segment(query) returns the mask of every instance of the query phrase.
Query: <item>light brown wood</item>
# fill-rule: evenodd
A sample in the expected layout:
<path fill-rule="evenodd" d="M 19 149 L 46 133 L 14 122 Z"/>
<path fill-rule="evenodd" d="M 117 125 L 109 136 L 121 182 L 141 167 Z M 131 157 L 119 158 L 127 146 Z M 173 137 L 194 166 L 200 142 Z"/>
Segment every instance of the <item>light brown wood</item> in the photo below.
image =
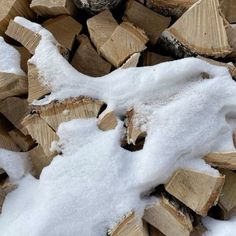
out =
<path fill-rule="evenodd" d="M 180 54 L 180 48 L 186 55 L 197 54 L 216 58 L 223 57 L 228 55 L 233 51 L 229 44 L 222 16 L 220 14 L 219 9 L 219 0 L 201 0 L 195 4 L 178 19 L 171 27 L 164 31 L 162 35 L 163 38 L 171 43 L 175 50 L 174 51 L 176 55 Z"/>
<path fill-rule="evenodd" d="M 34 64 L 30 63 L 28 63 L 28 102 L 31 103 L 35 100 L 39 99 L 50 93 L 50 88 L 49 88 L 41 83 L 42 78 L 40 76 L 39 72 L 37 68 Z"/>
<path fill-rule="evenodd" d="M 110 130 L 115 129 L 116 125 L 117 127 L 118 122 L 114 111 L 109 111 L 111 112 L 104 112 L 104 114 L 102 113 L 99 117 L 98 121 L 98 125 L 99 129 L 103 130 L 101 131 L 106 131 Z"/>
<path fill-rule="evenodd" d="M 87 25 L 91 40 L 96 47 L 99 52 L 100 50 L 100 49 L 106 42 L 111 36 L 115 30 L 118 25 L 118 24 L 114 18 L 109 10 L 106 10 L 102 12 L 91 18 L 87 20 Z"/>
<path fill-rule="evenodd" d="M 169 200 L 163 197 L 159 202 L 152 206 L 146 209 L 144 214 L 143 219 L 150 224 L 163 233 L 164 235 L 173 236 L 179 235 L 184 236 L 189 236 L 193 228 L 191 220 L 189 215 L 176 208 L 176 206 L 170 203 Z"/>
<path fill-rule="evenodd" d="M 220 7 L 223 13 L 227 20 L 231 23 L 236 23 L 236 1 L 234 0 L 220 0 Z"/>
<path fill-rule="evenodd" d="M 121 67 L 123 69 L 134 67 L 138 67 L 137 66 L 139 62 L 139 59 L 141 55 L 141 53 L 133 53 L 135 54 L 131 55 Z"/>
<path fill-rule="evenodd" d="M 172 57 L 168 56 L 164 56 L 153 52 L 147 51 L 144 52 L 143 65 L 146 66 L 150 66 L 158 64 L 165 62 L 171 61 L 175 60 Z"/>
<path fill-rule="evenodd" d="M 41 145 L 46 156 L 49 157 L 55 156 L 57 154 L 55 151 L 51 151 L 51 145 L 53 141 L 57 141 L 60 139 L 59 138 L 52 128 L 48 126 L 48 124 L 41 118 L 40 118 L 38 114 L 33 114 L 29 115 L 25 118 L 24 119 L 22 123 L 27 129 L 32 138 L 39 144 Z"/>
<path fill-rule="evenodd" d="M 32 164 L 32 170 L 33 174 L 36 178 L 40 178 L 39 177 L 44 167 L 48 166 L 51 162 L 53 158 L 53 156 L 46 156 L 43 150 L 43 149 L 39 143 L 37 146 L 28 152 L 29 159 L 31 160 Z"/>
<path fill-rule="evenodd" d="M 32 0 L 31 5 L 30 3 L 30 8 L 39 15 L 42 16 L 54 16 L 61 15 L 63 14 L 76 16 L 78 12 L 77 9 L 72 0 Z"/>
<path fill-rule="evenodd" d="M 223 211 L 224 219 L 229 219 L 236 211 L 236 173 L 232 171 L 226 170 L 221 170 L 221 173 L 225 175 L 225 183 L 222 190 L 222 194 L 220 195 L 218 204 Z"/>
<path fill-rule="evenodd" d="M 0 72 L 0 100 L 2 100 L 8 97 L 24 95 L 27 94 L 27 79 L 25 76 L 13 74 L 12 73 Z"/>
<path fill-rule="evenodd" d="M 147 43 L 148 39 L 144 32 L 144 31 L 135 27 L 131 24 L 127 22 L 123 22 L 122 24 L 117 27 L 111 36 L 106 42 L 100 49 L 101 54 L 112 64 L 116 67 L 118 67 L 122 65 L 132 54 L 137 53 L 142 51 L 146 48 L 145 44 Z M 126 40 L 123 39 L 125 38 Z"/>
<path fill-rule="evenodd" d="M 26 99 L 24 99 L 16 97 L 10 97 L 0 102 L 0 113 L 2 113 L 16 128 L 26 134 L 26 132 L 21 123 L 21 122 L 28 112 L 28 103 Z"/>
<path fill-rule="evenodd" d="M 17 16 L 22 16 L 28 19 L 34 19 L 34 15 L 33 11 L 29 8 L 29 0 L 3 0 L 1 1 L 0 16 L 0 35 L 3 36 L 11 19 L 15 19 L 13 18 Z"/>
<path fill-rule="evenodd" d="M 32 56 L 26 48 L 22 46 L 15 46 L 15 50 L 16 48 L 19 53 L 20 53 L 21 57 L 21 68 L 27 75 L 28 69 L 27 61 L 28 63 L 28 61 L 31 57 Z"/>
<path fill-rule="evenodd" d="M 56 40 L 67 49 L 72 50 L 73 45 L 76 37 L 80 33 L 82 29 L 82 25 L 77 21 L 70 16 L 66 15 L 62 15 L 57 17 L 48 20 L 43 23 L 42 26 L 52 33 Z"/>
<path fill-rule="evenodd" d="M 131 213 L 124 217 L 124 218 L 117 226 L 112 229 L 108 231 L 108 236 L 146 236 L 147 234 L 146 230 L 143 226 L 138 224 L 137 220 L 134 213 Z"/>
<path fill-rule="evenodd" d="M 216 167 L 233 170 L 236 170 L 236 152 L 231 152 L 227 153 L 210 153 L 207 155 L 203 157 L 204 161 L 209 164 Z"/>
<path fill-rule="evenodd" d="M 55 131 L 57 130 L 60 123 L 72 120 L 72 119 L 87 118 L 97 117 L 100 110 L 104 103 L 98 100 L 96 100 L 89 98 L 76 98 L 72 99 L 67 99 L 60 102 L 56 101 L 44 106 L 35 106 L 33 111 L 37 112 L 42 119 Z"/>
<path fill-rule="evenodd" d="M 89 39 L 86 35 L 80 35 L 77 39 L 79 42 L 79 46 L 74 55 L 71 62 L 72 66 L 82 73 L 91 76 L 97 77 L 105 75 L 109 73 L 111 69 L 111 64 L 106 61 L 101 57 L 99 55 L 95 49 L 92 45 Z"/>
<path fill-rule="evenodd" d="M 213 176 L 203 173 L 191 170 L 183 169 L 179 169 L 171 178 L 167 184 L 165 185 L 165 189 L 171 194 L 187 206 L 198 214 L 204 216 L 206 216 L 209 209 L 211 207 L 217 203 L 220 194 L 224 183 L 224 176 Z"/>
<path fill-rule="evenodd" d="M 159 231 L 159 230 L 154 227 L 150 225 L 149 226 L 149 236 L 166 236 L 164 234 Z"/>
<path fill-rule="evenodd" d="M 155 12 L 147 8 L 143 5 L 133 0 L 129 0 L 127 3 L 126 8 L 123 19 L 124 20 L 131 22 L 136 26 L 144 30 L 148 36 L 152 44 L 156 44 L 158 39 L 163 31 L 169 26 L 171 19 L 172 18 L 162 16 Z"/>
<path fill-rule="evenodd" d="M 232 25 L 228 24 L 226 24 L 226 31 L 228 39 L 229 44 L 233 50 L 233 51 L 229 56 L 229 57 L 236 58 L 236 24 Z"/>

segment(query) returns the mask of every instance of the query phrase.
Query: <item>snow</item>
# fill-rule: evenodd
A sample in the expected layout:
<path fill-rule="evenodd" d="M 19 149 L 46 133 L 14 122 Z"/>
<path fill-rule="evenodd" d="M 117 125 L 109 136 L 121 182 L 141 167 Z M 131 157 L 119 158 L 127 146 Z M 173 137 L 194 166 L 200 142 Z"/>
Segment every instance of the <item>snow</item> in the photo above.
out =
<path fill-rule="evenodd" d="M 13 47 L 8 44 L 4 41 L 3 37 L 0 37 L 0 56 L 1 54 L 0 61 L 0 72 L 11 73 L 24 76 L 26 74 L 21 70 L 20 65 L 20 60 L 21 58 L 19 52 Z"/>
<path fill-rule="evenodd" d="M 160 184 L 166 183 L 173 173 L 179 168 L 188 168 L 204 172 L 216 176 L 220 175 L 217 171 L 206 164 L 201 158 L 207 153 L 215 151 L 235 151 L 231 135 L 236 128 L 236 116 L 234 111 L 236 107 L 236 86 L 226 68 L 211 65 L 199 59 L 189 58 L 165 63 L 150 67 L 139 68 L 119 69 L 106 76 L 95 79 L 77 72 L 58 52 L 57 43 L 48 32 L 41 28 L 36 32 L 41 34 L 42 39 L 30 62 L 36 64 L 42 76 L 42 82 L 48 85 L 53 93 L 42 100 L 33 102 L 37 104 L 45 104 L 55 99 L 61 100 L 72 96 L 77 97 L 82 95 L 100 99 L 108 104 L 108 111 L 114 110 L 118 117 L 122 117 L 128 109 L 134 108 L 137 114 L 136 119 L 147 133 L 145 144 L 142 150 L 135 152 L 130 152 L 120 147 L 120 140 L 124 133 L 123 122 L 120 118 L 116 129 L 104 132 L 97 128 L 97 118 L 74 120 L 61 124 L 57 132 L 61 141 L 52 144 L 52 149 L 59 149 L 62 154 L 57 156 L 50 165 L 43 170 L 39 180 L 34 179 L 30 174 L 20 180 L 18 189 L 9 194 L 4 204 L 0 220 L 1 236 L 23 236 L 28 235 L 37 236 L 46 235 L 51 236 L 60 235 L 101 236 L 125 215 L 133 209 L 140 218 L 146 206 L 153 203 L 157 199 L 141 197 L 144 192 Z M 31 22 L 19 17 L 17 21 L 31 28 Z M 206 219 L 206 223 L 211 231 L 211 226 L 219 223 L 214 221 Z M 208 74 L 210 79 L 203 79 L 203 73 Z M 205 235 L 213 235 L 210 230 Z M 14 172 L 14 165 L 9 169 Z M 214 236 L 221 235 L 214 231 Z"/>

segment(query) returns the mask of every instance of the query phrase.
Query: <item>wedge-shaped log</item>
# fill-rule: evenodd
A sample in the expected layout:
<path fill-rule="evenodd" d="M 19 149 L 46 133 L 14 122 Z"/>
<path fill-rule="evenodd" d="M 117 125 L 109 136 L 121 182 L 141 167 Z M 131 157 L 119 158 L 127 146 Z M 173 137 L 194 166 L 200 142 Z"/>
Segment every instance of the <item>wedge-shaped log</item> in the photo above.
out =
<path fill-rule="evenodd" d="M 129 215 L 125 216 L 123 220 L 115 227 L 111 230 L 108 231 L 108 236 L 148 236 L 146 228 L 139 224 L 138 223 L 134 213 L 130 213 Z"/>
<path fill-rule="evenodd" d="M 156 44 L 157 41 L 163 31 L 169 26 L 171 19 L 172 18 L 162 16 L 155 12 L 147 8 L 143 5 L 133 0 L 130 0 L 127 2 L 125 14 L 122 20 L 126 20 L 133 23 L 136 26 L 144 30 L 148 36 L 152 44 Z"/>
<path fill-rule="evenodd" d="M 142 53 L 133 53 L 135 54 L 131 55 L 121 67 L 123 69 L 134 67 L 138 67 L 136 66 L 138 65 L 141 54 Z"/>
<path fill-rule="evenodd" d="M 220 195 L 224 182 L 224 176 L 213 176 L 203 173 L 191 170 L 184 169 L 180 169 L 173 175 L 169 182 L 165 185 L 165 189 L 171 194 L 187 206 L 198 214 L 206 217 L 208 211 L 212 206 L 216 204 Z"/>
<path fill-rule="evenodd" d="M 110 130 L 115 129 L 116 125 L 117 127 L 118 122 L 114 111 L 109 111 L 111 112 L 104 112 L 104 114 L 102 113 L 99 117 L 98 121 L 98 125 L 99 129 L 103 130 L 101 131 L 106 131 Z"/>
<path fill-rule="evenodd" d="M 191 231 L 193 230 L 192 222 L 191 221 L 190 216 L 186 213 L 184 213 L 180 210 L 174 205 L 169 202 L 169 200 L 163 197 L 159 202 L 152 206 L 146 209 L 144 214 L 143 219 L 150 224 L 163 233 L 164 235 L 173 236 L 179 235 L 184 236 L 189 236 Z"/>
<path fill-rule="evenodd" d="M 76 16 L 77 12 L 77 9 L 72 0 L 32 0 L 31 5 L 30 3 L 30 8 L 39 15 L 42 16 L 49 16 L 66 15 L 71 15 Z"/>
<path fill-rule="evenodd" d="M 202 158 L 206 161 L 205 162 L 213 166 L 226 169 L 235 170 L 236 170 L 236 152 L 231 152 L 227 153 L 210 153 Z"/>
<path fill-rule="evenodd" d="M 81 35 L 77 37 L 78 43 L 79 41 L 79 46 L 74 55 L 71 62 L 72 66 L 82 73 L 91 76 L 97 77 L 105 75 L 109 73 L 111 69 L 111 64 L 106 61 L 100 56 L 92 45 L 89 39 L 86 35 Z"/>
<path fill-rule="evenodd" d="M 106 10 L 102 12 L 91 18 L 87 20 L 87 25 L 91 40 L 96 47 L 99 52 L 100 50 L 100 49 L 111 36 L 115 30 L 118 25 L 118 24 L 114 18 L 113 17 L 110 11 Z"/>
<path fill-rule="evenodd" d="M 219 11 L 219 0 L 201 0 L 196 3 L 177 20 L 171 27 L 164 31 L 162 35 L 164 39 L 172 45 L 172 48 L 177 56 L 181 55 L 185 55 L 198 54 L 200 55 L 218 58 L 220 57 L 224 57 L 232 52 L 232 50 L 228 42 L 228 40 L 223 19 Z"/>
<path fill-rule="evenodd" d="M 28 71 L 28 67 L 27 63 L 29 59 L 30 59 L 32 55 L 30 53 L 25 47 L 21 46 L 15 46 L 15 50 L 16 48 L 19 53 L 20 53 L 21 57 L 21 68 L 26 74 Z"/>
<path fill-rule="evenodd" d="M 101 108 L 104 104 L 103 102 L 89 98 L 75 98 L 73 99 L 67 99 L 61 102 L 56 101 L 51 103 L 47 105 L 40 106 L 36 106 L 35 105 L 34 110 L 55 132 L 60 124 L 60 123 L 72 120 L 73 119 L 86 118 L 97 117 Z"/>
<path fill-rule="evenodd" d="M 33 139 L 37 141 L 37 143 L 41 145 L 46 156 L 50 158 L 56 155 L 56 152 L 55 152 L 51 150 L 51 146 L 53 141 L 57 141 L 60 139 L 59 138 L 52 128 L 48 126 L 48 124 L 41 118 L 40 118 L 38 114 L 33 114 L 29 115 L 24 119 L 22 123 L 26 128 Z"/>
<path fill-rule="evenodd" d="M 143 61 L 143 65 L 146 66 L 150 66 L 158 64 L 165 62 L 171 61 L 174 60 L 172 57 L 168 56 L 164 56 L 153 52 L 147 51 L 145 51 L 144 54 Z"/>
<path fill-rule="evenodd" d="M 220 7 L 227 20 L 231 23 L 236 23 L 236 1 L 234 0 L 220 0 Z"/>
<path fill-rule="evenodd" d="M 76 37 L 80 33 L 82 29 L 82 25 L 77 21 L 70 16 L 66 15 L 62 15 L 55 18 L 52 18 L 46 21 L 42 24 L 42 26 L 52 33 L 56 40 L 67 49 L 72 50 L 73 45 Z"/>
<path fill-rule="evenodd" d="M 2 35 L 3 36 L 6 30 L 10 20 L 14 18 L 16 16 L 22 16 L 29 19 L 34 19 L 34 15 L 33 11 L 29 8 L 29 0 L 3 0 L 1 1 L 0 16 L 0 35 Z"/>

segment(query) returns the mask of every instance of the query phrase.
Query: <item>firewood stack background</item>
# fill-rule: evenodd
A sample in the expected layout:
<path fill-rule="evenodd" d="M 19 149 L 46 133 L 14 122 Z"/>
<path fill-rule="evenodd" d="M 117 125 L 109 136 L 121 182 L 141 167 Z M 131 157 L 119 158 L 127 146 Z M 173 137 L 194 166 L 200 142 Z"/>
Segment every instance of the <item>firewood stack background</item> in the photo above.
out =
<path fill-rule="evenodd" d="M 38 106 L 30 104 L 35 100 L 40 99 L 50 93 L 50 89 L 41 84 L 39 79 L 40 74 L 32 63 L 27 62 L 34 53 L 40 39 L 39 35 L 14 21 L 15 16 L 22 16 L 32 21 L 39 23 L 52 33 L 61 46 L 61 52 L 74 68 L 84 74 L 95 77 L 103 76 L 118 68 L 149 66 L 185 57 L 194 56 L 213 64 L 228 68 L 232 78 L 236 78 L 236 0 L 168 0 L 122 1 L 116 0 L 108 1 L 52 0 L 5 0 L 1 2 L 0 17 L 0 33 L 8 43 L 14 46 L 19 52 L 21 56 L 21 66 L 27 77 L 0 71 L 0 148 L 13 151 L 28 152 L 32 165 L 32 173 L 38 179 L 43 168 L 47 166 L 58 153 L 55 149 L 51 149 L 52 142 L 59 139 L 56 132 L 60 123 L 74 119 L 83 118 L 98 117 L 98 127 L 104 131 L 116 128 L 117 120 L 114 112 L 104 113 L 106 105 L 101 101 L 86 97 L 69 99 L 62 101 L 55 101 L 47 105 Z M 211 153 L 204 157 L 205 162 L 218 169 L 222 175 L 219 178 L 187 169 L 180 169 L 176 172 L 165 186 L 158 186 L 149 193 L 161 197 L 161 201 L 154 206 L 146 209 L 143 219 L 143 228 L 135 220 L 135 213 L 130 213 L 113 229 L 109 230 L 108 235 L 119 236 L 198 235 L 202 235 L 206 229 L 201 222 L 201 217 L 209 215 L 217 219 L 227 220 L 233 216 L 236 205 L 236 153 Z M 135 110 L 129 110 L 125 118 L 126 136 L 121 142 L 121 146 L 130 151 L 136 151 L 142 149 L 146 134 L 134 125 Z M 5 196 L 16 187 L 8 183 L 8 177 L 4 170 L 0 168 L 0 209 L 4 201 Z M 207 74 L 203 77 L 208 78 Z"/>

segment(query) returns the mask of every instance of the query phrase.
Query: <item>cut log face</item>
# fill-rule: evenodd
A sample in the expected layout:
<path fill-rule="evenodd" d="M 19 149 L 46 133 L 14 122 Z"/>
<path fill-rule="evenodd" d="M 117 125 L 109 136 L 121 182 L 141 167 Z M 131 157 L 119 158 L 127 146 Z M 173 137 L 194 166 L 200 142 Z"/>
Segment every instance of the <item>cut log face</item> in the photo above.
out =
<path fill-rule="evenodd" d="M 42 16 L 54 16 L 66 14 L 64 15 L 71 15 L 76 16 L 77 12 L 76 6 L 74 4 L 72 0 L 32 0 L 31 5 L 30 3 L 30 8 L 39 15 Z"/>
<path fill-rule="evenodd" d="M 24 76 L 13 74 L 12 73 L 0 72 L 0 100 L 2 100 L 8 97 L 24 95 L 27 94 L 27 86 L 28 88 L 27 82 L 27 78 Z"/>
<path fill-rule="evenodd" d="M 230 45 L 228 44 L 228 40 L 222 16 L 220 14 L 219 9 L 219 0 L 201 0 L 195 4 L 178 19 L 171 27 L 164 31 L 162 35 L 166 40 L 172 42 L 172 44 L 176 44 L 176 49 L 179 47 L 178 42 L 184 47 L 188 49 L 191 53 L 196 54 L 203 55 L 211 57 L 224 57 L 232 52 Z"/>
<path fill-rule="evenodd" d="M 16 16 L 22 16 L 29 19 L 34 19 L 34 15 L 33 11 L 29 8 L 29 1 L 27 0 L 9 0 L 5 1 L 1 1 L 0 18 L 0 35 L 3 36 L 11 19 L 12 19 Z"/>
<path fill-rule="evenodd" d="M 80 45 L 79 46 L 75 53 L 71 63 L 74 68 L 75 68 L 82 73 L 91 76 L 97 77 L 105 75 L 109 73 L 111 69 L 111 64 L 106 61 L 101 57 L 99 55 L 95 49 L 92 45 L 88 37 L 84 35 L 82 35 L 76 38 L 78 39 Z"/>
<path fill-rule="evenodd" d="M 213 166 L 226 169 L 235 170 L 236 170 L 236 153 L 234 152 L 232 153 L 211 153 L 205 156 L 204 157 L 205 162 Z"/>
<path fill-rule="evenodd" d="M 76 37 L 80 33 L 82 29 L 82 25 L 71 17 L 72 16 L 63 15 L 52 19 L 50 19 L 46 21 L 42 24 L 42 26 L 52 33 L 56 40 L 67 49 L 72 50 L 73 45 Z"/>
<path fill-rule="evenodd" d="M 191 231 L 193 230 L 193 228 L 191 220 L 189 215 L 182 212 L 173 205 L 167 199 L 163 197 L 160 202 L 159 202 L 152 206 L 146 209 L 143 218 L 144 220 L 153 226 L 157 229 L 161 231 L 164 235 L 173 236 L 179 235 L 184 236 L 189 236 Z"/>
<path fill-rule="evenodd" d="M 156 44 L 157 41 L 163 31 L 169 26 L 171 19 L 172 18 L 162 16 L 155 12 L 147 8 L 141 4 L 133 0 L 129 0 L 127 3 L 125 14 L 123 18 L 123 19 L 133 23 L 136 26 L 144 30 L 147 34 L 152 44 Z"/>
<path fill-rule="evenodd" d="M 120 223 L 113 229 L 108 231 L 108 236 L 146 236 L 147 234 L 146 230 L 145 229 L 142 225 L 139 225 L 136 218 L 134 213 L 130 213 L 130 214 L 126 216 L 122 222 Z"/>
<path fill-rule="evenodd" d="M 100 49 L 102 55 L 112 64 L 116 67 L 118 67 L 124 63 L 126 59 L 128 59 L 132 54 L 143 51 L 146 48 L 145 45 L 147 43 L 148 39 L 144 32 L 141 30 L 135 27 L 131 24 L 126 22 L 123 22 L 122 24 L 117 27 L 111 37 Z M 123 39 L 125 38 L 126 40 Z"/>
<path fill-rule="evenodd" d="M 220 0 L 220 7 L 224 15 L 229 22 L 230 23 L 236 23 L 236 1 L 234 0 Z"/>
<path fill-rule="evenodd" d="M 141 55 L 141 53 L 133 53 L 135 54 L 131 55 L 121 67 L 123 69 L 134 67 L 138 67 L 137 66 L 139 62 L 139 59 Z"/>
<path fill-rule="evenodd" d="M 116 125 L 117 127 L 118 122 L 115 114 L 114 111 L 110 111 L 112 112 L 107 112 L 104 114 L 102 113 L 99 117 L 98 121 L 98 125 L 99 129 L 103 130 L 101 131 L 106 131 L 110 130 L 115 129 Z"/>
<path fill-rule="evenodd" d="M 210 207 L 216 204 L 218 200 L 221 191 L 224 183 L 224 176 L 213 176 L 202 173 L 196 171 L 181 169 L 174 174 L 170 180 L 165 186 L 166 191 L 171 194 L 187 206 L 198 214 L 206 217 L 208 211 Z"/>
<path fill-rule="evenodd" d="M 222 190 L 222 194 L 220 196 L 218 204 L 223 211 L 224 219 L 229 219 L 236 211 L 236 173 L 228 170 L 221 170 L 221 173 L 225 175 L 225 183 Z"/>
<path fill-rule="evenodd" d="M 172 57 L 166 56 L 161 55 L 153 52 L 147 51 L 144 54 L 143 65 L 146 66 L 150 66 L 158 64 L 165 62 L 175 60 Z"/>
<path fill-rule="evenodd" d="M 87 118 L 97 117 L 101 108 L 104 104 L 101 101 L 88 98 L 77 98 L 73 99 L 68 99 L 61 102 L 53 102 L 47 105 L 41 106 L 36 106 L 34 107 L 34 111 L 38 113 L 41 118 L 46 121 L 49 126 L 55 131 L 57 130 L 60 123 L 72 120 L 72 119 Z"/>

